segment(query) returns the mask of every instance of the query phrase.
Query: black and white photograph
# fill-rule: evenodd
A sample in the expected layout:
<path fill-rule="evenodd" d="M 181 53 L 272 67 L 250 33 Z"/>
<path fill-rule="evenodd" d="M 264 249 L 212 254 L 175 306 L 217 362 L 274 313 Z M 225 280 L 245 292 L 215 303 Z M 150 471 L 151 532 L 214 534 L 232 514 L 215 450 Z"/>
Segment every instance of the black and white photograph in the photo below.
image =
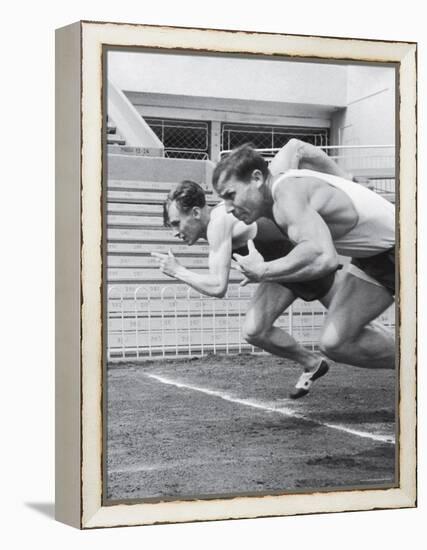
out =
<path fill-rule="evenodd" d="M 426 31 L 421 3 L 353 2 L 233 2 L 100 0 L 39 4 L 19 0 L 5 5 L 2 39 L 2 168 L 2 369 L 2 546 L 6 548 L 91 549 L 259 550 L 269 545 L 315 550 L 406 549 L 425 539 L 427 450 L 424 424 L 426 344 L 426 215 Z"/>
<path fill-rule="evenodd" d="M 399 486 L 399 300 L 399 249 L 397 245 L 399 194 L 398 159 L 399 124 L 398 64 L 277 56 L 222 54 L 104 46 L 103 53 L 103 360 L 103 505 L 392 488 Z"/>

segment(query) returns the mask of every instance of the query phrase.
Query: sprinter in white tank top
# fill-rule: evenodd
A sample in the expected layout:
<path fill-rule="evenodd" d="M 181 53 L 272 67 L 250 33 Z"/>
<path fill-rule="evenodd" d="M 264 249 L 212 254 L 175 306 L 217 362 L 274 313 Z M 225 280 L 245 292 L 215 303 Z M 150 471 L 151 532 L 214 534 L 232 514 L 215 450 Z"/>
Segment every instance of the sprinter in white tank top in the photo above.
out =
<path fill-rule="evenodd" d="M 279 186 L 284 185 L 289 178 L 315 178 L 343 192 L 349 199 L 357 215 L 357 222 L 349 231 L 333 237 L 333 242 L 338 253 L 345 256 L 358 257 L 370 257 L 391 249 L 395 244 L 395 210 L 393 205 L 382 197 L 359 184 L 336 176 L 306 169 L 299 170 L 291 169 L 275 178 L 271 187 L 272 196 L 274 201 Z M 333 219 L 330 214 L 329 219 Z"/>
<path fill-rule="evenodd" d="M 239 268 L 245 277 L 244 284 L 250 280 L 259 282 L 298 281 L 314 279 L 332 271 L 337 266 L 339 253 L 361 261 L 373 260 L 373 264 L 385 254 L 389 271 L 394 264 L 388 257 L 394 249 L 394 207 L 373 192 L 345 179 L 332 177 L 308 170 L 297 170 L 273 177 L 264 160 L 250 147 L 242 146 L 220 162 L 214 170 L 213 184 L 219 195 L 225 202 L 228 211 L 248 225 L 262 216 L 272 218 L 296 246 L 286 257 L 266 263 L 256 250 L 245 257 L 237 257 Z M 394 338 L 387 330 L 369 331 L 366 326 L 393 303 L 392 291 L 377 278 L 352 264 L 330 306 L 320 343 L 324 353 L 337 361 L 354 364 L 357 356 L 358 362 L 369 368 L 393 368 L 395 359 Z M 323 155 L 325 164 L 334 162 L 316 148 L 316 156 Z M 337 168 L 337 176 L 342 175 Z M 310 168 L 309 162 L 304 168 Z"/>

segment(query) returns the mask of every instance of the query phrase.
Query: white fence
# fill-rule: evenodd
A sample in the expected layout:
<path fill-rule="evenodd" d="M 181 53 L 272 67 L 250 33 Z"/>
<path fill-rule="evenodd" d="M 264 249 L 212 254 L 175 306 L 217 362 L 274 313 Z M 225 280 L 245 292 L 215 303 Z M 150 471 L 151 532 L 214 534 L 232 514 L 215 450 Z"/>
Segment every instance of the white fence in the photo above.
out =
<path fill-rule="evenodd" d="M 202 356 L 208 353 L 235 353 L 260 351 L 245 342 L 242 336 L 242 327 L 246 309 L 255 287 L 243 288 L 237 285 L 231 285 L 225 298 L 220 300 L 202 295 L 184 285 L 168 286 L 163 287 L 159 292 L 152 293 L 144 286 L 137 287 L 132 295 L 126 294 L 120 286 L 111 286 L 108 293 L 108 361 L 119 360 L 153 358 L 157 357 Z M 293 335 L 297 341 L 312 349 L 316 349 L 326 310 L 317 302 L 308 303 L 298 300 L 277 320 L 276 325 Z M 386 326 L 394 327 L 394 308 L 393 307 L 380 318 Z"/>

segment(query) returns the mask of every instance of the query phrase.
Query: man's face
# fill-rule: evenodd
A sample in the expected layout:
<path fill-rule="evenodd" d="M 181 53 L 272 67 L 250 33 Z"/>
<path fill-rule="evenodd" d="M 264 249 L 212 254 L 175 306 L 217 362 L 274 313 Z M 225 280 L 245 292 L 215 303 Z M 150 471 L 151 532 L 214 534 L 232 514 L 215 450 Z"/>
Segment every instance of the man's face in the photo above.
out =
<path fill-rule="evenodd" d="M 262 216 L 263 200 L 263 196 L 261 190 L 264 180 L 262 174 L 259 170 L 255 170 L 249 182 L 242 181 L 233 176 L 229 177 L 227 180 L 221 175 L 217 185 L 217 193 L 224 201 L 227 212 L 232 214 L 238 219 L 249 225 Z"/>
<path fill-rule="evenodd" d="M 184 241 L 188 245 L 190 246 L 196 242 L 202 235 L 204 230 L 200 215 L 201 210 L 197 207 L 193 207 L 188 213 L 181 212 L 174 200 L 168 207 L 169 226 L 170 224 L 174 236 Z"/>

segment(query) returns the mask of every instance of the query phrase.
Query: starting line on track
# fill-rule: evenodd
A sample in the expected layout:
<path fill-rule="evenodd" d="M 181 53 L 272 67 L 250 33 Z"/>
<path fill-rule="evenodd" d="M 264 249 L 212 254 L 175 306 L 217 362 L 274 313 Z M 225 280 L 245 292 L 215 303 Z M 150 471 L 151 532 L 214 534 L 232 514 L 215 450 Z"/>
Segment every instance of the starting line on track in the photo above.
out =
<path fill-rule="evenodd" d="M 312 423 L 325 427 L 360 437 L 383 443 L 395 444 L 395 437 L 390 435 L 381 435 L 349 428 L 343 425 L 321 422 L 303 415 L 287 407 L 273 407 L 265 402 L 248 399 L 242 399 L 234 397 L 224 392 L 219 391 L 188 384 L 150 373 L 146 373 L 145 376 L 156 380 L 164 384 L 171 385 L 178 388 L 191 390 L 222 399 L 229 402 L 270 412 Z"/>

